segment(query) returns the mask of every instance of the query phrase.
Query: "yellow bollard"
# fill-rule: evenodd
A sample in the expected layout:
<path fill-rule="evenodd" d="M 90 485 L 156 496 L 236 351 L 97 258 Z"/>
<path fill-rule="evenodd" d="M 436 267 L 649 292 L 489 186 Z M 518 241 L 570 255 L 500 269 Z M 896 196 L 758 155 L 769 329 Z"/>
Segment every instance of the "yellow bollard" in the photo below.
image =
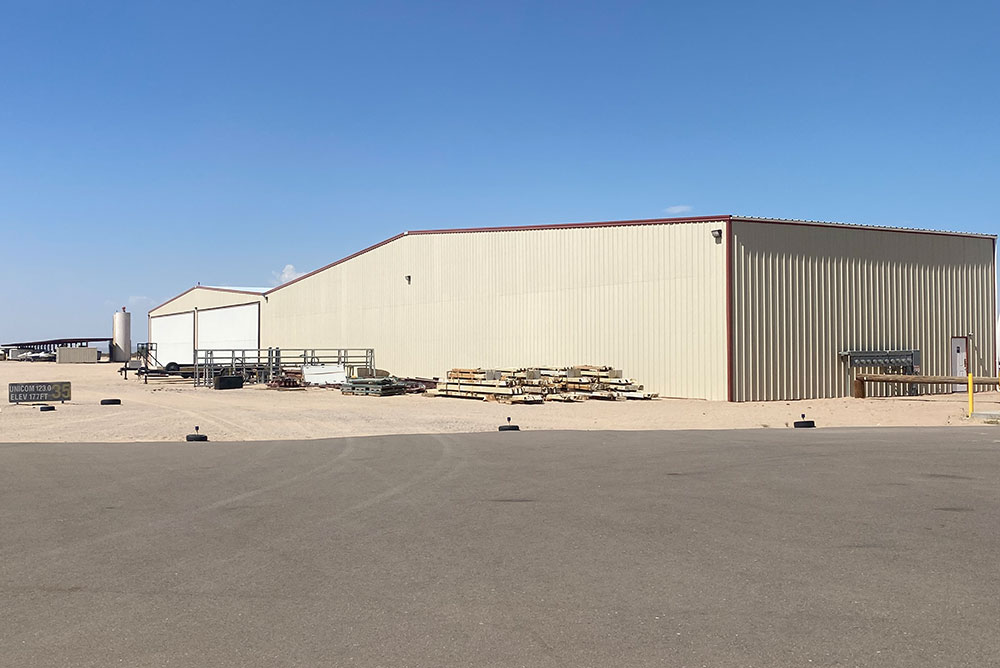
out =
<path fill-rule="evenodd" d="M 967 417 L 971 418 L 974 411 L 974 403 L 973 380 L 973 374 L 969 372 L 968 377 L 968 415 Z"/>

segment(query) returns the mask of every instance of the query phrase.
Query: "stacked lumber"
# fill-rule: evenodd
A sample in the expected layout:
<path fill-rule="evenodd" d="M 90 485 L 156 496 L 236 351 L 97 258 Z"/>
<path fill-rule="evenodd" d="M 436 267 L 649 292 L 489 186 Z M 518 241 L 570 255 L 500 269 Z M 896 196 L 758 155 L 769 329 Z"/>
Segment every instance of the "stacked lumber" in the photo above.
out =
<path fill-rule="evenodd" d="M 541 403 L 545 401 L 584 401 L 589 399 L 624 400 L 634 399 L 645 400 L 656 398 L 657 394 L 644 392 L 643 386 L 630 379 L 623 377 L 622 371 L 611 367 L 582 365 L 573 367 L 544 367 L 501 369 L 484 369 L 454 368 L 446 374 L 447 380 L 439 381 L 433 395 L 503 401 L 509 403 Z"/>
<path fill-rule="evenodd" d="M 384 396 L 390 396 L 404 394 L 407 390 L 407 385 L 392 377 L 380 377 L 378 378 L 352 378 L 341 384 L 341 392 L 345 395 Z"/>
<path fill-rule="evenodd" d="M 552 400 L 570 400 L 577 401 L 590 399 L 619 400 L 648 400 L 658 397 L 656 393 L 645 392 L 642 385 L 631 379 L 624 377 L 622 371 L 608 366 L 597 366 L 583 365 L 548 371 L 544 377 L 548 379 L 554 389 Z"/>
<path fill-rule="evenodd" d="M 448 372 L 446 380 L 438 382 L 436 388 L 428 392 L 435 396 L 441 396 L 463 398 L 472 398 L 513 404 L 536 403 L 542 403 L 542 398 L 527 394 L 523 390 L 512 378 L 498 378 L 499 374 L 493 370 L 488 371 L 463 369 L 454 369 Z"/>

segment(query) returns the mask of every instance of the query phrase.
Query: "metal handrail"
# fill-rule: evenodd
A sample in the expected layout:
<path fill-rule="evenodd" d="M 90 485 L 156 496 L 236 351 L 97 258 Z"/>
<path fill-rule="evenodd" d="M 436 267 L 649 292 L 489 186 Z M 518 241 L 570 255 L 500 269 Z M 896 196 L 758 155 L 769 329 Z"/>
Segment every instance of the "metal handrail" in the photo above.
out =
<path fill-rule="evenodd" d="M 243 376 L 246 382 L 266 382 L 282 374 L 288 369 L 309 365 L 323 365 L 334 364 L 343 366 L 349 377 L 355 376 L 360 368 L 375 370 L 374 348 L 294 349 L 274 347 L 255 349 L 194 349 L 194 385 L 213 385 L 215 376 L 230 374 Z"/>

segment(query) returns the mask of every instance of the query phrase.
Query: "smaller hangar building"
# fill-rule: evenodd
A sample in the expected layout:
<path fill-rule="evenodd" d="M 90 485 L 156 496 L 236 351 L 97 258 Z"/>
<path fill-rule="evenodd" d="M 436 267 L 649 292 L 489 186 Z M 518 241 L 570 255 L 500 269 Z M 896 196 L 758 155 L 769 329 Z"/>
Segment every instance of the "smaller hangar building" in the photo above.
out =
<path fill-rule="evenodd" d="M 267 288 L 240 288 L 204 286 L 198 285 L 154 308 L 149 313 L 149 341 L 157 344 L 157 359 L 164 365 L 172 362 L 182 365 L 194 364 L 194 349 L 257 349 L 261 348 L 260 333 L 260 304 Z"/>
<path fill-rule="evenodd" d="M 739 401 L 780 400 L 849 396 L 852 373 L 841 351 L 920 350 L 922 373 L 933 375 L 992 374 L 996 372 L 996 236 L 724 215 L 718 216 L 517 227 L 434 230 L 403 233 L 273 289 L 196 287 L 149 311 L 150 341 L 157 342 L 159 362 L 189 363 L 194 348 L 374 348 L 379 366 L 399 375 L 434 376 L 454 367 L 561 366 L 592 363 L 614 365 L 663 396 Z"/>

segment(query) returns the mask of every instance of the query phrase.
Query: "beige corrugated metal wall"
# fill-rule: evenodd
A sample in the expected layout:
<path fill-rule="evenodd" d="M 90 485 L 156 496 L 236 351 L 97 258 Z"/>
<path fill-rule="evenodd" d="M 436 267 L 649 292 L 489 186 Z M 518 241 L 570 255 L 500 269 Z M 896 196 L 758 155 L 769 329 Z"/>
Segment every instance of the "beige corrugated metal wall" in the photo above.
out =
<path fill-rule="evenodd" d="M 994 240 L 989 238 L 733 220 L 732 277 L 734 400 L 742 401 L 850 396 L 850 375 L 837 353 L 844 350 L 920 349 L 923 356 L 923 374 L 949 375 L 951 337 L 974 332 L 970 361 L 976 374 L 991 375 L 995 358 L 994 309 L 996 296 Z"/>
<path fill-rule="evenodd" d="M 725 244 L 716 244 L 710 231 L 725 228 L 722 222 L 687 223 L 451 233 L 411 234 L 269 293 L 262 310 L 262 346 L 298 347 L 375 347 L 378 366 L 400 375 L 439 376 L 452 367 L 497 367 L 543 365 L 610 364 L 662 395 L 725 399 L 727 390 Z"/>
<path fill-rule="evenodd" d="M 195 308 L 201 309 L 262 301 L 263 297 L 257 294 L 239 291 L 221 290 L 198 286 L 151 310 L 148 314 L 153 317 L 189 311 Z"/>

